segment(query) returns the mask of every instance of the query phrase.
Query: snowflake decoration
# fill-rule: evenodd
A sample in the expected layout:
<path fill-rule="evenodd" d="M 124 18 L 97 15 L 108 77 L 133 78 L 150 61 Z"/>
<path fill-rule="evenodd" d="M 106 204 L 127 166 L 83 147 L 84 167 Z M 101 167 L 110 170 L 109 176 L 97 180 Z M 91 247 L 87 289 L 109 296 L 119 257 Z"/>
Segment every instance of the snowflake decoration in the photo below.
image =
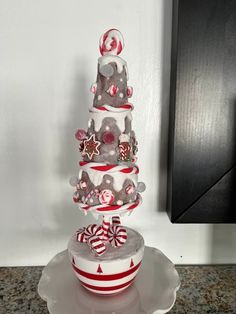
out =
<path fill-rule="evenodd" d="M 99 147 L 101 143 L 100 142 L 95 140 L 95 136 L 94 134 L 90 136 L 89 139 L 85 140 L 84 139 L 84 144 L 83 155 L 87 155 L 90 160 L 92 160 L 94 154 L 95 155 L 99 155 L 99 152 L 98 147 Z"/>

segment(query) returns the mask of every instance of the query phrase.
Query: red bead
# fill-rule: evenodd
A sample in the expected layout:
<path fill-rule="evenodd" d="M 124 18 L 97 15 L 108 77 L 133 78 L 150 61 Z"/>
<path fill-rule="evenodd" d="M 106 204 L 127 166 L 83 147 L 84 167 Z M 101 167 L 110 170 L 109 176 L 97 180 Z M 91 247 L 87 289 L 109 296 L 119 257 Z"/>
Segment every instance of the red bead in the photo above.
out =
<path fill-rule="evenodd" d="M 130 86 L 127 87 L 127 92 L 126 92 L 128 97 L 130 97 L 128 98 L 132 97 L 133 93 L 133 88 Z"/>
<path fill-rule="evenodd" d="M 75 134 L 76 139 L 80 141 L 85 139 L 87 136 L 87 135 L 86 131 L 82 129 L 78 129 L 76 133 Z"/>
<path fill-rule="evenodd" d="M 111 94 L 109 95 L 113 97 L 114 96 L 118 93 L 119 88 L 117 86 L 113 85 L 111 85 L 107 91 L 107 93 Z"/>
<path fill-rule="evenodd" d="M 109 132 L 104 132 L 102 136 L 102 141 L 106 144 L 113 144 L 115 140 L 115 137 L 113 133 Z"/>

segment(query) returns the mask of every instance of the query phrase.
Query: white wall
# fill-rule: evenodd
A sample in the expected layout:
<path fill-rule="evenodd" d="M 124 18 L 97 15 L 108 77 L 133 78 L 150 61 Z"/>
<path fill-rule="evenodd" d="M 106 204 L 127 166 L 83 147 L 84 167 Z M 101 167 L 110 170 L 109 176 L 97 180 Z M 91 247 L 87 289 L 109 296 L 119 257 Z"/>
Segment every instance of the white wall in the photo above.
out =
<path fill-rule="evenodd" d="M 96 76 L 96 63 L 99 56 L 98 47 L 98 38 L 106 30 L 112 27 L 120 29 L 124 35 L 126 44 L 122 57 L 127 60 L 130 74 L 130 82 L 135 92 L 132 100 L 135 106 L 133 125 L 139 141 L 139 153 L 140 179 L 146 182 L 147 190 L 144 195 L 144 203 L 124 223 L 135 228 L 143 234 L 147 245 L 158 247 L 175 263 L 228 263 L 236 261 L 235 232 L 234 226 L 192 225 L 172 225 L 164 211 L 166 194 L 166 164 L 170 52 L 171 20 L 171 0 L 133 0 L 112 2 L 108 0 L 93 1 L 71 0 L 27 0 L 0 0 L 0 117 L 0 180 L 1 202 L 0 235 L 0 265 L 37 265 L 47 263 L 52 256 L 66 247 L 68 239 L 76 228 L 93 221 L 92 217 L 84 217 L 71 200 L 73 190 L 68 183 L 69 176 L 77 173 L 79 156 L 74 135 L 76 128 L 87 126 L 88 108 L 93 98 L 88 89 Z"/>

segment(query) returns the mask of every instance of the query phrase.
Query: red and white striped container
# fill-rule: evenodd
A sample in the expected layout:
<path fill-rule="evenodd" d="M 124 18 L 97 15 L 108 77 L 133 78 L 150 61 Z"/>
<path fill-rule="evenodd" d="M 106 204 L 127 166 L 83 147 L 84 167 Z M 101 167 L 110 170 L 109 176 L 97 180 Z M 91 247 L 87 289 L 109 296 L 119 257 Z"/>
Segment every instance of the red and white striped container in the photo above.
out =
<path fill-rule="evenodd" d="M 85 243 L 76 242 L 76 236 L 73 236 L 69 242 L 68 247 L 69 257 L 75 274 L 85 288 L 93 293 L 105 295 L 110 295 L 118 293 L 124 290 L 132 284 L 140 268 L 144 251 L 144 239 L 139 233 L 132 229 L 126 227 L 128 237 L 126 242 L 121 248 L 113 248 L 108 242 L 106 252 L 100 257 L 96 256 L 94 252 L 90 250 L 89 246 Z"/>

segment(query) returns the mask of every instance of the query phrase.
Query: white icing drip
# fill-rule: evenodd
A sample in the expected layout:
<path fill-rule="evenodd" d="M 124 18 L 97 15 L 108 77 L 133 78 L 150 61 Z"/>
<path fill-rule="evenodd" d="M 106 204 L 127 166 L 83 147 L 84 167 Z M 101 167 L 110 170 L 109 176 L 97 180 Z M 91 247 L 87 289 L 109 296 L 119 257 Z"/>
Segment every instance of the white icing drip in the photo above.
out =
<path fill-rule="evenodd" d="M 104 111 L 96 112 L 91 112 L 90 110 L 90 119 L 93 119 L 94 123 L 95 130 L 97 133 L 100 129 L 102 125 L 103 119 L 108 118 L 114 118 L 118 127 L 122 134 L 125 130 L 125 120 L 126 116 L 131 122 L 132 120 L 132 115 L 130 110 L 125 110 L 127 111 L 115 112 Z"/>
<path fill-rule="evenodd" d="M 100 95 L 98 95 L 98 100 L 101 100 L 102 98 L 102 96 Z"/>
<path fill-rule="evenodd" d="M 86 164 L 82 166 L 80 172 L 82 171 L 86 171 L 88 175 L 90 180 L 94 185 L 94 186 L 98 186 L 102 183 L 104 175 L 108 174 L 112 176 L 113 178 L 113 187 L 118 193 L 123 187 L 123 185 L 126 179 L 130 179 L 134 184 L 136 188 L 137 187 L 138 181 L 138 175 L 135 173 L 127 173 L 119 172 L 117 168 L 113 168 L 117 170 L 104 171 L 106 172 L 95 170 L 90 168 L 91 165 L 87 164 Z"/>
<path fill-rule="evenodd" d="M 119 141 L 122 142 L 129 142 L 129 138 L 130 139 L 128 134 L 121 134 L 119 137 Z"/>
<path fill-rule="evenodd" d="M 129 80 L 129 74 L 127 65 L 126 64 L 124 65 L 126 73 L 127 81 Z"/>
<path fill-rule="evenodd" d="M 103 66 L 105 65 L 113 62 L 116 63 L 117 67 L 118 74 L 119 72 L 120 74 L 123 70 L 123 68 L 124 66 L 127 74 L 127 70 L 126 61 L 119 57 L 115 55 L 104 55 L 98 59 L 99 66 Z M 128 78 L 128 73 L 127 75 L 127 80 Z"/>
<path fill-rule="evenodd" d="M 90 129 L 92 121 L 90 118 L 88 121 L 88 126 Z"/>

